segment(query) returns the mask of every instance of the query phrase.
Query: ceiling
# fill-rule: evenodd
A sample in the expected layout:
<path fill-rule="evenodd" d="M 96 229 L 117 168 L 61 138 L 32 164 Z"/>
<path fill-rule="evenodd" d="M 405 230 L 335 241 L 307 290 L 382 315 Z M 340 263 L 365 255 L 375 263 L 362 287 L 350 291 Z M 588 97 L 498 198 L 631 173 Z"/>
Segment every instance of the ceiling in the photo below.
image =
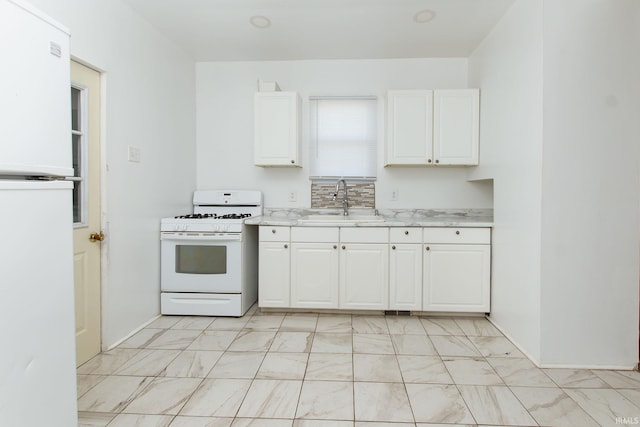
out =
<path fill-rule="evenodd" d="M 300 59 L 360 59 L 450 57 L 467 57 L 502 17 L 515 0 L 123 0 L 160 31 L 191 54 L 196 61 L 289 60 Z M 414 17 L 419 11 L 431 10 L 436 14 L 430 22 L 416 23 Z M 269 28 L 258 28 L 249 23 L 253 16 L 266 17 L 270 22 Z"/>

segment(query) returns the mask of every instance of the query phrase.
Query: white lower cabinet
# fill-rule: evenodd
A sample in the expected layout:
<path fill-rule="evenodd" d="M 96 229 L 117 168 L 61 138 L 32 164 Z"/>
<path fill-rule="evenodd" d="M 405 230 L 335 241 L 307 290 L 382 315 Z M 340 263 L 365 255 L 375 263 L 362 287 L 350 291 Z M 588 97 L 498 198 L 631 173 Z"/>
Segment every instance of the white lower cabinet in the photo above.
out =
<path fill-rule="evenodd" d="M 291 264 L 291 306 L 298 308 L 338 308 L 338 264 L 339 260 L 337 244 L 325 243 L 292 243 Z"/>
<path fill-rule="evenodd" d="M 388 308 L 388 300 L 389 228 L 385 227 L 346 227 L 341 229 L 340 236 L 340 278 L 339 282 L 340 296 L 340 308 L 351 309 L 361 309 L 384 310 Z"/>
<path fill-rule="evenodd" d="M 490 311 L 490 263 L 491 252 L 489 228 L 471 228 L 431 227 L 427 228 L 347 227 L 277 227 L 261 226 L 259 249 L 259 307 L 287 308 L 370 310 L 393 310 L 485 313 Z"/>
<path fill-rule="evenodd" d="M 291 237 L 292 241 L 291 268 L 291 306 L 297 308 L 338 309 L 339 263 L 339 253 L 338 248 L 339 228 L 323 228 L 293 227 Z"/>
<path fill-rule="evenodd" d="M 422 311 L 422 244 L 391 244 L 389 255 L 389 309 L 394 310 Z"/>
<path fill-rule="evenodd" d="M 260 307 L 290 307 L 290 258 L 289 227 L 267 227 L 261 226 L 259 232 L 259 283 L 258 302 Z"/>
<path fill-rule="evenodd" d="M 489 229 L 438 229 L 431 233 L 425 228 L 425 242 L 431 240 L 435 243 L 424 243 L 423 278 L 423 311 L 470 312 L 490 312 L 490 259 L 491 253 Z"/>
<path fill-rule="evenodd" d="M 414 227 L 394 227 L 389 230 L 390 247 L 389 256 L 389 310 L 422 311 L 422 265 L 423 261 L 422 248 L 423 233 L 422 228 Z"/>
<path fill-rule="evenodd" d="M 339 283 L 340 293 L 340 308 L 351 309 L 363 309 L 386 310 L 388 302 L 388 244 L 363 244 L 347 243 L 342 245 L 340 253 L 340 279 Z"/>

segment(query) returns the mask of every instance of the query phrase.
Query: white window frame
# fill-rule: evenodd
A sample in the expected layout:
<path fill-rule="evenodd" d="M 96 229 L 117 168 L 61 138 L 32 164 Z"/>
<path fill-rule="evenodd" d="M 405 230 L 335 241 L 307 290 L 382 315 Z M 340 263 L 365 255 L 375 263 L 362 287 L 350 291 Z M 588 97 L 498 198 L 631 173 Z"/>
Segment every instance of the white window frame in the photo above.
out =
<path fill-rule="evenodd" d="M 80 194 L 80 221 L 72 223 L 74 228 L 83 228 L 88 226 L 88 148 L 88 88 L 82 85 L 72 83 L 70 87 L 79 91 L 79 129 L 73 129 L 73 124 L 71 123 L 71 130 L 72 138 L 78 135 L 79 139 L 78 143 L 80 148 L 80 170 L 78 176 L 68 177 L 65 179 L 81 183 Z M 74 175 L 78 172 L 74 170 Z"/>

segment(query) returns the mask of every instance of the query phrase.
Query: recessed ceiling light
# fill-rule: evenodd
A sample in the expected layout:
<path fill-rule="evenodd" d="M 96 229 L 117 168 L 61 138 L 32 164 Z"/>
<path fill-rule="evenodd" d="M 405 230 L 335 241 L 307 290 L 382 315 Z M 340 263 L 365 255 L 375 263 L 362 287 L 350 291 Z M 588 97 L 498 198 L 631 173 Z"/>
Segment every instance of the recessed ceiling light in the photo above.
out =
<path fill-rule="evenodd" d="M 436 14 L 433 10 L 430 10 L 426 9 L 428 10 L 423 10 L 416 13 L 413 18 L 416 23 L 425 23 L 429 22 L 435 18 Z"/>
<path fill-rule="evenodd" d="M 250 18 L 250 22 L 254 27 L 263 29 L 268 28 L 271 24 L 271 20 L 264 16 L 253 16 Z"/>

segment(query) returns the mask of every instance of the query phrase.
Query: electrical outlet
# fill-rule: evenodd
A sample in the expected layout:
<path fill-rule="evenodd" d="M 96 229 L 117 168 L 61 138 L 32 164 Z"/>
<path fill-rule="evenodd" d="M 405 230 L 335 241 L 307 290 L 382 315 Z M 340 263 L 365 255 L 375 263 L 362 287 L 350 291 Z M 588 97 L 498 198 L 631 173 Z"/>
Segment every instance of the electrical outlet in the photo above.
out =
<path fill-rule="evenodd" d="M 296 202 L 297 200 L 297 192 L 293 191 L 290 191 L 288 194 L 288 201 L 291 202 Z"/>
<path fill-rule="evenodd" d="M 398 199 L 398 191 L 399 190 L 395 189 L 391 191 L 390 198 L 391 201 L 397 201 Z"/>

